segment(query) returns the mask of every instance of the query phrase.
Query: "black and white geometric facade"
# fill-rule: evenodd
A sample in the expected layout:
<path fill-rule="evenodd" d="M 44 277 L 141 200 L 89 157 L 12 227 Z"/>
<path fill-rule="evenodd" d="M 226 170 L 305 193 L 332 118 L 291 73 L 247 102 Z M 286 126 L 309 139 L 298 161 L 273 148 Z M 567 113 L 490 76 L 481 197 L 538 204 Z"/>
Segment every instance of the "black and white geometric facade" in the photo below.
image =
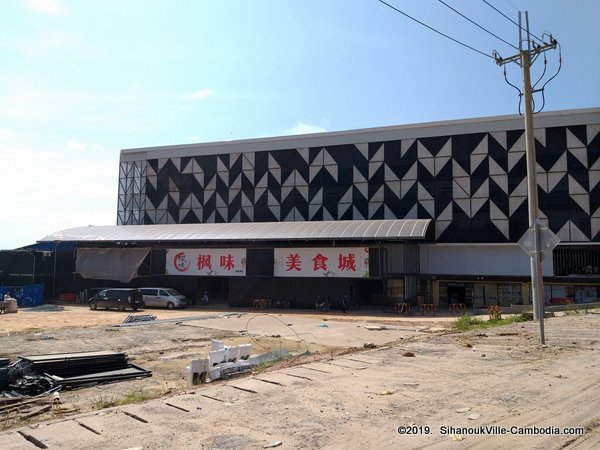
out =
<path fill-rule="evenodd" d="M 277 146 L 277 138 L 265 139 L 265 150 L 260 150 L 261 139 L 253 140 L 246 151 L 244 142 L 195 146 L 177 146 L 155 149 L 124 150 L 121 155 L 119 183 L 118 224 L 206 223 L 416 218 L 434 218 L 436 242 L 479 243 L 516 242 L 528 228 L 525 137 L 522 125 L 502 128 L 503 123 L 522 124 L 522 118 L 512 117 L 496 121 L 455 121 L 438 126 L 442 133 L 435 135 L 435 126 L 393 127 L 352 132 L 312 135 L 308 138 L 294 137 L 298 144 L 293 148 Z M 542 219 L 565 242 L 600 242 L 600 109 L 552 113 L 536 118 L 536 147 L 539 205 Z M 223 152 L 223 145 L 236 150 Z"/>

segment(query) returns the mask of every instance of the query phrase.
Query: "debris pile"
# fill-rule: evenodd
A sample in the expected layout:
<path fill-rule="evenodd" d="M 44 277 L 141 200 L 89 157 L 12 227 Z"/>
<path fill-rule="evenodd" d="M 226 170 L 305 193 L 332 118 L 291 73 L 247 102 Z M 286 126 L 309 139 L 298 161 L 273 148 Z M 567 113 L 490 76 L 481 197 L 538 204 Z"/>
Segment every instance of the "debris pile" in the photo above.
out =
<path fill-rule="evenodd" d="M 243 344 L 235 346 L 225 346 L 223 342 L 218 340 L 211 340 L 211 350 L 207 358 L 196 359 L 191 361 L 189 366 L 186 366 L 185 373 L 188 386 L 193 386 L 193 385 L 249 371 L 255 365 L 279 359 L 288 355 L 288 351 L 283 349 L 266 353 L 266 354 L 250 357 L 251 351 L 251 344 Z"/>
<path fill-rule="evenodd" d="M 104 351 L 86 352 L 29 356 L 20 356 L 16 362 L 7 366 L 7 376 L 4 385 L 0 384 L 0 391 L 5 391 L 12 396 L 30 396 L 44 394 L 66 388 L 74 388 L 97 384 L 150 376 L 152 372 L 128 362 L 126 354 Z M 0 376 L 5 371 L 0 369 Z"/>
<path fill-rule="evenodd" d="M 124 324 L 128 323 L 141 322 L 146 322 L 153 321 L 158 317 L 152 314 L 139 314 L 137 315 L 130 315 L 125 319 L 124 319 L 122 323 Z"/>
<path fill-rule="evenodd" d="M 19 356 L 20 359 L 31 363 L 37 372 L 46 375 L 53 381 L 64 388 L 71 388 L 134 378 L 151 376 L 151 372 L 128 362 L 126 354 L 106 351 L 87 352 L 60 354 L 54 354 L 34 356 Z"/>
<path fill-rule="evenodd" d="M 250 367 L 246 360 L 249 358 L 251 350 L 251 344 L 243 344 L 236 346 L 225 346 L 223 342 L 219 340 L 211 340 L 211 350 L 208 357 L 199 359 L 192 360 L 189 366 L 186 366 L 186 379 L 189 386 L 203 382 L 217 379 L 224 375 L 246 370 Z"/>

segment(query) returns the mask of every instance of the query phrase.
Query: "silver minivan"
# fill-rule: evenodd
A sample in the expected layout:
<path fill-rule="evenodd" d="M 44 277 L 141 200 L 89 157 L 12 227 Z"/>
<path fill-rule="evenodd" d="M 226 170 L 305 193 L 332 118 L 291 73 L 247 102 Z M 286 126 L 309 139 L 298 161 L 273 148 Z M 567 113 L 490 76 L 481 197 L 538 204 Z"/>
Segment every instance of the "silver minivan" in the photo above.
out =
<path fill-rule="evenodd" d="M 188 299 L 174 289 L 170 288 L 139 288 L 139 290 L 143 295 L 143 299 L 146 307 L 165 307 L 169 309 L 182 308 L 188 304 Z"/>

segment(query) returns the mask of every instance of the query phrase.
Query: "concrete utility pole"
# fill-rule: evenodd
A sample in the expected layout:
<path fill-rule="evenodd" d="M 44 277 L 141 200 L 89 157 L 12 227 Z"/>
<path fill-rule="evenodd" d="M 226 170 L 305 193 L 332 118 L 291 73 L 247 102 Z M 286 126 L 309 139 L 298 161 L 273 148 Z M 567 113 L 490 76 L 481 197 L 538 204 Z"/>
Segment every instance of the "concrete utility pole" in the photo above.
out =
<path fill-rule="evenodd" d="M 506 58 L 495 57 L 496 63 L 501 66 L 512 61 L 521 67 L 523 76 L 524 117 L 525 127 L 528 198 L 528 216 L 529 228 L 534 234 L 534 249 L 530 258 L 531 279 L 534 320 L 539 321 L 540 325 L 540 342 L 545 345 L 544 328 L 544 301 L 542 297 L 543 287 L 543 280 L 541 276 L 541 261 L 539 224 L 538 217 L 538 197 L 536 169 L 535 139 L 534 134 L 532 92 L 530 69 L 532 64 L 538 55 L 550 49 L 556 49 L 557 43 L 550 35 L 550 43 L 544 43 L 540 45 L 532 44 L 529 28 L 529 24 L 527 12 L 525 12 L 526 24 L 526 49 L 523 45 L 521 14 L 519 11 L 519 54 Z"/>

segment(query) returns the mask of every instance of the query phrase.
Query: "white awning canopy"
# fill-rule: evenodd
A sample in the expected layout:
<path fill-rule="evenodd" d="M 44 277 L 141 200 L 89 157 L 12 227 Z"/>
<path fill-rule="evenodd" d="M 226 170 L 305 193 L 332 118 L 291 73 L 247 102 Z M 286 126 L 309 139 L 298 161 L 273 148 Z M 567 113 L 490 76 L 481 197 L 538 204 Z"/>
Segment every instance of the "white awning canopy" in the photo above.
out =
<path fill-rule="evenodd" d="M 286 241 L 309 240 L 353 240 L 364 241 L 425 239 L 431 219 L 395 219 L 393 220 L 360 220 L 305 222 L 220 223 L 195 224 L 133 225 L 107 226 L 92 226 L 73 228 L 56 232 L 45 237 L 38 242 L 166 242 L 189 241 L 211 242 L 224 241 Z"/>
<path fill-rule="evenodd" d="M 109 280 L 117 280 L 125 283 L 129 282 L 136 277 L 140 266 L 149 253 L 151 248 L 78 248 L 76 256 L 76 272 L 80 274 L 83 278 Z"/>

